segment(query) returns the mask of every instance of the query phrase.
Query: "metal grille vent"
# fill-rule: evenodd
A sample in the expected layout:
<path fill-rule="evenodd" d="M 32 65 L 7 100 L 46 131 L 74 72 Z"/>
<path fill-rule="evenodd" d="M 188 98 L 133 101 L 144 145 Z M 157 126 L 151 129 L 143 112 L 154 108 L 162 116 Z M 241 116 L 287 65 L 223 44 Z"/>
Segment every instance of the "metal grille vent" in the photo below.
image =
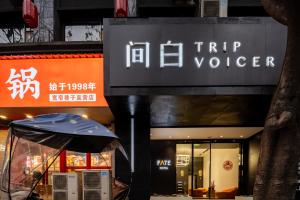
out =
<path fill-rule="evenodd" d="M 101 191 L 99 190 L 88 190 L 84 191 L 84 200 L 101 200 Z"/>
<path fill-rule="evenodd" d="M 56 191 L 52 194 L 54 195 L 53 200 L 68 200 L 68 195 L 67 191 L 63 192 L 64 191 Z"/>
<path fill-rule="evenodd" d="M 87 189 L 96 189 L 101 188 L 101 177 L 99 172 L 88 172 L 84 173 L 84 188 Z"/>
<path fill-rule="evenodd" d="M 54 176 L 53 177 L 53 189 L 56 190 L 67 190 L 67 176 L 65 175 L 56 175 Z"/>

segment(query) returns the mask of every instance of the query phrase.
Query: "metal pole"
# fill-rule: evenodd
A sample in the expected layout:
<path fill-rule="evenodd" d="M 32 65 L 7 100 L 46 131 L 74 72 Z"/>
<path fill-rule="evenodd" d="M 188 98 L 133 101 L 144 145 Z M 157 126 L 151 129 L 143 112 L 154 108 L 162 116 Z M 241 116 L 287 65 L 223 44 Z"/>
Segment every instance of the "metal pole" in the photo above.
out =
<path fill-rule="evenodd" d="M 211 165 L 212 160 L 211 155 L 212 157 L 212 141 L 210 141 L 209 145 L 210 143 L 210 154 L 209 169 L 209 188 L 210 186 L 209 195 L 208 194 L 209 198 L 213 198 L 211 196 L 212 192 L 211 188 L 212 184 L 211 186 L 211 181 L 212 171 L 211 173 L 212 167 L 212 163 Z"/>
<path fill-rule="evenodd" d="M 135 133 L 134 128 L 135 122 L 134 117 L 131 117 L 131 128 L 130 126 L 131 130 L 131 172 L 133 173 L 135 170 L 134 163 L 135 165 Z"/>
<path fill-rule="evenodd" d="M 192 187 L 191 190 L 192 198 L 194 195 L 194 144 L 193 140 L 191 144 L 192 150 L 192 164 L 191 169 L 192 167 L 191 172 L 192 170 L 191 182 L 192 180 L 191 187 Z"/>

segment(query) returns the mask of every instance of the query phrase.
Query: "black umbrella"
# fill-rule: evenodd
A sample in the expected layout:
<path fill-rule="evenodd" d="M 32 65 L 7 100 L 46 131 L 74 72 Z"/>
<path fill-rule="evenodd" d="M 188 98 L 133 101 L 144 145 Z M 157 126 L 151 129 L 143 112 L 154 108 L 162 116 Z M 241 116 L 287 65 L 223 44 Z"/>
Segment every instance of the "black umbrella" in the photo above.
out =
<path fill-rule="evenodd" d="M 47 146 L 57 149 L 60 149 L 62 144 L 57 141 L 68 141 L 64 149 L 73 151 L 82 152 L 88 152 L 95 153 L 100 152 L 106 147 L 113 142 L 118 142 L 119 138 L 112 132 L 104 126 L 92 120 L 86 119 L 80 116 L 72 114 L 60 113 L 40 115 L 30 119 L 18 120 L 11 122 L 10 126 L 12 129 L 12 134 L 18 137 Z"/>

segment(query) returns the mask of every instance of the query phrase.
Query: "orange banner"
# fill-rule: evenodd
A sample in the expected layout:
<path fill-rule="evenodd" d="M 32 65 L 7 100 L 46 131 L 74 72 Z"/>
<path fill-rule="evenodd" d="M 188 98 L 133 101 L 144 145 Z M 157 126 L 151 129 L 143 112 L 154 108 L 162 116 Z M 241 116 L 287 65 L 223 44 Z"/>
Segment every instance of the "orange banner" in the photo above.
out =
<path fill-rule="evenodd" d="M 24 56 L 10 56 L 0 57 L 0 107 L 91 107 L 98 106 L 96 107 L 108 106 L 104 96 L 103 57 L 99 54 L 77 54 L 75 55 L 58 55 Z"/>

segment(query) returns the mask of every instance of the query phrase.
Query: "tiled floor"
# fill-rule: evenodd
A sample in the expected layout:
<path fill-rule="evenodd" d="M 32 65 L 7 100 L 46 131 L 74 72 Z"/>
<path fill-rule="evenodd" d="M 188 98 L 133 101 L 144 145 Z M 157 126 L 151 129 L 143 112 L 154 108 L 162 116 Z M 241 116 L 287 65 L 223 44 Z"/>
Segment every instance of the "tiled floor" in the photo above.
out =
<path fill-rule="evenodd" d="M 192 198 L 190 197 L 178 196 L 174 197 L 166 196 L 153 196 L 152 195 L 151 200 L 192 200 Z"/>
<path fill-rule="evenodd" d="M 164 196 L 153 196 L 152 195 L 151 200 L 193 200 L 193 198 L 191 197 L 187 197 L 183 196 L 179 197 L 181 196 L 176 197 Z M 217 200 L 215 199 L 201 199 L 204 200 Z M 220 200 L 226 200 L 224 199 L 217 199 Z M 227 200 L 231 200 L 231 199 L 225 199 Z M 235 200 L 233 198 L 232 200 Z"/>

